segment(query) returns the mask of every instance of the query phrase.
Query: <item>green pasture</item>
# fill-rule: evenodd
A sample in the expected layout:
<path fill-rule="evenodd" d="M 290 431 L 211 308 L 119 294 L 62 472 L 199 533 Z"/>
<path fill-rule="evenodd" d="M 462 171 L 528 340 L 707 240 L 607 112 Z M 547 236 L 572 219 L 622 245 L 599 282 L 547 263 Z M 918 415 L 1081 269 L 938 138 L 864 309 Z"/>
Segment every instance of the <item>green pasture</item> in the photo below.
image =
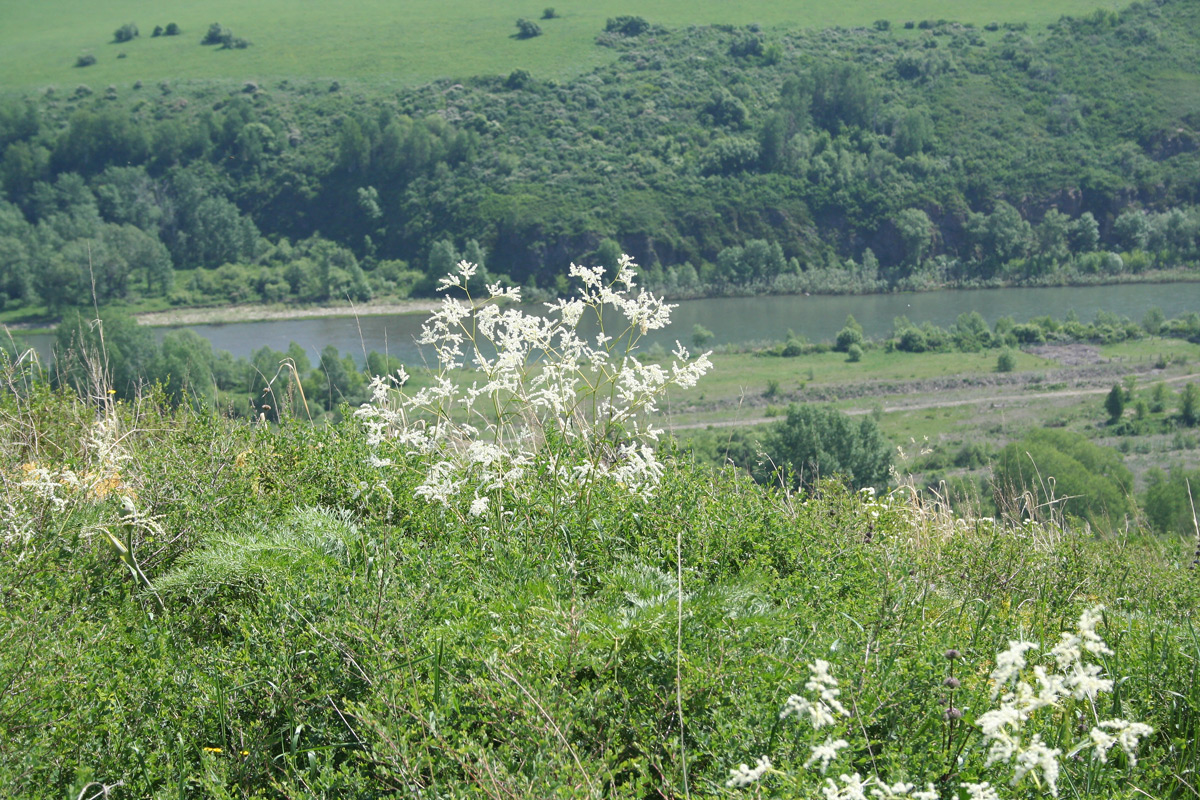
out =
<path fill-rule="evenodd" d="M 741 396 L 758 399 L 768 387 L 768 381 L 778 381 L 778 392 L 785 395 L 804 388 L 874 382 L 922 380 L 995 373 L 998 351 L 986 351 L 979 353 L 927 353 L 885 352 L 879 349 L 865 351 L 860 363 L 849 362 L 845 353 L 835 352 L 817 353 L 791 358 L 761 356 L 750 354 L 717 354 L 713 356 L 714 370 L 695 388 L 679 395 L 678 399 L 689 401 L 721 399 L 733 403 Z M 1017 352 L 1017 372 L 1052 367 L 1054 362 L 1030 354 Z"/>
<path fill-rule="evenodd" d="M 1114 8 L 1122 4 L 1097 0 L 1062 0 L 1052 3 L 1012 0 L 999 5 L 978 0 L 919 0 L 903 3 L 892 0 L 862 0 L 834 5 L 767 0 L 745 4 L 660 0 L 633 5 L 615 0 L 552 2 L 560 18 L 540 20 L 548 1 L 509 3 L 362 0 L 353 3 L 284 0 L 214 1 L 203 4 L 133 0 L 100 4 L 78 0 L 4 0 L 0 5 L 0 89 L 16 90 L 87 83 L 93 86 L 184 78 L 237 80 L 353 78 L 407 86 L 443 77 L 460 78 L 484 74 L 504 74 L 521 67 L 544 79 L 576 76 L 614 57 L 617 51 L 594 44 L 608 17 L 634 13 L 667 28 L 711 24 L 761 24 L 769 28 L 853 27 L 888 18 L 900 30 L 904 21 L 945 18 L 982 25 L 992 21 L 1046 24 L 1064 14 L 1083 15 L 1099 7 Z M 253 44 L 246 50 L 224 50 L 199 44 L 209 24 L 217 21 Z M 527 41 L 514 38 L 518 16 L 539 21 L 544 35 Z M 113 43 L 113 30 L 130 21 L 138 26 L 142 35 L 129 43 Z M 153 27 L 174 22 L 183 30 L 180 36 L 151 38 Z M 98 62 L 87 69 L 74 67 L 77 56 L 92 53 Z"/>

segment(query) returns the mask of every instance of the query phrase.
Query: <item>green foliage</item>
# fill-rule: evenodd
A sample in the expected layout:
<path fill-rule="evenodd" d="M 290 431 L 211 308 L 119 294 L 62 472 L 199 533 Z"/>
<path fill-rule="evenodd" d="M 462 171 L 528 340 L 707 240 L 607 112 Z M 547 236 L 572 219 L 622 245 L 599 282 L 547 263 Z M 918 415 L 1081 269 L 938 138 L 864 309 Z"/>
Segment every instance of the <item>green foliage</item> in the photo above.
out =
<path fill-rule="evenodd" d="M 1200 388 L 1194 383 L 1188 383 L 1181 392 L 1179 406 L 1179 418 L 1181 423 L 1190 427 L 1200 424 Z"/>
<path fill-rule="evenodd" d="M 863 331 L 862 327 L 852 315 L 848 315 L 843 327 L 838 333 L 835 339 L 835 347 L 838 351 L 847 352 L 852 345 L 860 345 L 863 341 Z"/>
<path fill-rule="evenodd" d="M 1005 447 L 998 456 L 992 483 L 998 506 L 1023 515 L 1048 518 L 1057 513 L 1083 518 L 1096 527 L 1111 529 L 1122 524 L 1124 519 L 1133 512 L 1132 495 L 1134 479 L 1116 451 L 1091 443 L 1081 434 L 1055 429 L 1040 429 Z"/>
<path fill-rule="evenodd" d="M 1104 403 L 1104 407 L 1109 416 L 1108 424 L 1114 424 L 1120 421 L 1125 409 L 1126 399 L 1126 393 L 1119 384 L 1113 386 L 1112 390 L 1107 395 Z"/>
<path fill-rule="evenodd" d="M 1016 355 L 1011 349 L 1006 349 L 1001 352 L 997 358 L 996 371 L 1003 373 L 1010 372 L 1014 370 L 1016 366 Z"/>
<path fill-rule="evenodd" d="M 861 361 L 864 354 L 862 346 L 857 343 L 852 343 L 846 348 L 847 356 L 847 361 L 853 363 L 857 363 Z"/>
<path fill-rule="evenodd" d="M 114 42 L 119 43 L 123 43 L 131 41 L 139 35 L 138 26 L 133 23 L 126 23 L 115 30 L 113 37 Z"/>
<path fill-rule="evenodd" d="M 75 67 L 82 68 L 94 65 L 98 59 L 92 54 L 83 54 L 78 56 L 75 62 Z"/>
<path fill-rule="evenodd" d="M 1153 725 L 1135 768 L 1113 750 L 1108 768 L 1063 757 L 1061 784 L 1083 799 L 1171 795 L 1195 763 L 1196 717 L 1200 699 L 1192 678 L 1194 643 L 1188 621 L 1200 594 L 1179 548 L 1131 535 L 1115 541 L 1077 531 L 942 520 L 896 494 L 871 497 L 823 482 L 803 499 L 754 484 L 734 472 L 694 467 L 687 458 L 668 459 L 653 503 L 630 498 L 618 487 L 598 487 L 591 516 L 553 512 L 541 495 L 514 506 L 510 521 L 498 526 L 444 512 L 412 494 L 418 477 L 402 464 L 385 475 L 369 465 L 366 433 L 356 423 L 263 425 L 167 407 L 150 397 L 110 405 L 102 415 L 121 456 L 118 483 L 162 528 L 135 543 L 165 609 L 93 538 L 120 520 L 118 500 L 90 478 L 59 507 L 24 484 L 28 463 L 85 474 L 100 467 L 96 407 L 71 394 L 37 391 L 28 397 L 0 394 L 0 475 L 5 527 L 0 537 L 2 605 L 0 782 L 13 797 L 76 798 L 91 780 L 132 796 L 313 796 L 366 799 L 391 794 L 644 797 L 718 794 L 736 765 L 767 755 L 782 773 L 765 776 L 762 794 L 820 796 L 819 771 L 798 769 L 810 751 L 808 733 L 778 715 L 789 694 L 805 692 L 808 662 L 826 660 L 855 716 L 845 738 L 894 743 L 868 756 L 846 751 L 837 765 L 925 784 L 954 762 L 962 778 L 999 779 L 976 771 L 988 753 L 976 735 L 948 751 L 944 691 L 948 650 L 955 649 L 953 704 L 976 716 L 991 705 L 993 656 L 1012 638 L 1037 639 L 1047 652 L 1083 606 L 1108 605 L 1095 630 L 1116 650 L 1105 663 L 1119 690 L 1096 708 Z M 949 733 L 972 731 L 970 715 Z M 1060 724 L 1068 740 L 1087 733 Z M 1063 742 L 1047 727 L 1047 746 Z"/>
<path fill-rule="evenodd" d="M 517 32 L 516 37 L 520 39 L 527 39 L 536 37 L 542 35 L 541 27 L 535 22 L 524 18 L 518 18 L 516 21 Z"/>
<path fill-rule="evenodd" d="M 813 487 L 821 479 L 838 476 L 854 488 L 881 487 L 887 483 L 892 459 L 892 448 L 882 435 L 873 419 L 866 417 L 856 420 L 829 406 L 792 404 L 788 409 L 786 419 L 774 426 L 762 444 L 776 471 L 781 471 L 793 486 Z M 767 480 L 775 479 L 775 475 L 766 475 Z"/>
<path fill-rule="evenodd" d="M 1197 517 L 1195 510 L 1196 495 L 1200 493 L 1200 470 L 1187 470 L 1176 468 L 1165 474 L 1160 470 L 1153 470 L 1147 477 L 1148 484 L 1143 501 L 1146 516 L 1152 528 L 1158 533 L 1197 537 Z"/>
<path fill-rule="evenodd" d="M 614 18 L 610 18 L 606 21 L 605 32 L 617 34 L 627 37 L 635 37 L 650 30 L 650 24 L 643 18 L 639 16 L 619 16 Z"/>

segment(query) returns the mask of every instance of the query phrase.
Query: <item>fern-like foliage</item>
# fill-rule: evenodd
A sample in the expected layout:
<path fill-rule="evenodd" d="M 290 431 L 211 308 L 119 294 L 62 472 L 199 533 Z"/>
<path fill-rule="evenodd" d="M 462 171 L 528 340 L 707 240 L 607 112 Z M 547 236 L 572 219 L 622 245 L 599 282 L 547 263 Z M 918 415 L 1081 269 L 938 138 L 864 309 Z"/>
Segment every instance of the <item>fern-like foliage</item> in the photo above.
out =
<path fill-rule="evenodd" d="M 240 595 L 272 582 L 295 580 L 312 571 L 347 564 L 353 546 L 359 539 L 359 531 L 346 512 L 319 507 L 306 507 L 291 512 L 281 520 L 250 522 L 238 529 L 226 529 L 210 534 L 202 546 L 185 556 L 173 570 L 157 580 L 156 585 L 161 596 L 182 601 L 207 602 L 217 596 Z"/>

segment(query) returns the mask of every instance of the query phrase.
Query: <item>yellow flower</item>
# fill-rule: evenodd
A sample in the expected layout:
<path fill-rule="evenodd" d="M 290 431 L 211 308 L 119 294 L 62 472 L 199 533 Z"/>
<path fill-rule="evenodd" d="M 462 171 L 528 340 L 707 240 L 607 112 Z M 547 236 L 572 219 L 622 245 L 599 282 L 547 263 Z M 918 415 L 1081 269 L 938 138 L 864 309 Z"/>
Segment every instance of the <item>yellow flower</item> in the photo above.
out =
<path fill-rule="evenodd" d="M 209 753 L 219 754 L 223 752 L 221 748 L 215 747 L 203 747 L 202 750 Z"/>

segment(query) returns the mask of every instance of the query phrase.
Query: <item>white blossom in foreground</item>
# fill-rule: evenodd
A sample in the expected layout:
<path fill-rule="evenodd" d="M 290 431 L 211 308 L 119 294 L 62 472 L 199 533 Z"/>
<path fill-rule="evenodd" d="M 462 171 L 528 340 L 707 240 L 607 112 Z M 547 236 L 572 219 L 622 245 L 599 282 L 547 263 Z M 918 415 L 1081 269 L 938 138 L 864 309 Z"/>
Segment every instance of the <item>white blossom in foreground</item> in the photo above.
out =
<path fill-rule="evenodd" d="M 1001 697 L 999 707 L 980 715 L 975 721 L 989 750 L 985 767 L 997 763 L 1010 763 L 1014 769 L 1012 783 L 1014 787 L 1028 775 L 1039 787 L 1043 785 L 1052 796 L 1057 797 L 1061 750 L 1047 746 L 1038 735 L 1025 736 L 1024 729 L 1029 720 L 1042 709 L 1059 707 L 1067 698 L 1093 704 L 1101 692 L 1111 691 L 1114 681 L 1104 676 L 1100 665 L 1086 661 L 1088 657 L 1113 654 L 1095 629 L 1102 618 L 1103 606 L 1082 612 L 1075 632 L 1063 632 L 1058 643 L 1051 651 L 1056 672 L 1038 664 L 1028 669 L 1025 654 L 1037 646 L 1029 642 L 1011 641 L 1008 650 L 998 653 L 992 674 L 994 696 L 1011 684 L 1013 688 Z M 1073 750 L 1073 754 L 1090 746 L 1098 760 L 1105 763 L 1109 749 L 1118 744 L 1129 754 L 1131 766 L 1135 764 L 1138 740 L 1152 732 L 1148 725 L 1117 720 L 1100 721 L 1091 731 L 1089 740 Z M 1032 681 L 1024 678 L 1027 669 Z"/>
<path fill-rule="evenodd" d="M 758 759 L 753 768 L 744 763 L 730 771 L 730 777 L 726 784 L 727 788 L 743 788 L 757 782 L 772 766 L 768 758 L 764 756 Z"/>
<path fill-rule="evenodd" d="M 1023 796 L 1029 796 L 1022 783 L 1032 783 L 1035 795 L 1058 797 L 1063 750 L 1044 741 L 1042 732 L 1029 730 L 1031 723 L 1054 733 L 1053 742 L 1077 727 L 1075 714 L 1083 712 L 1098 720 L 1096 701 L 1100 692 L 1111 691 L 1113 683 L 1090 658 L 1113 654 L 1096 629 L 1102 618 L 1103 606 L 1083 611 L 1075 631 L 1063 633 L 1047 663 L 1030 663 L 1029 655 L 1038 645 L 1013 639 L 995 658 L 992 695 L 1000 704 L 975 718 L 986 754 L 983 768 L 1006 763 L 1013 769 L 1010 784 Z M 824 800 L 894 799 L 931 800 L 964 795 L 972 800 L 1002 800 L 998 789 L 989 782 L 961 782 L 956 787 L 927 784 L 923 790 L 906 781 L 889 783 L 878 776 L 855 774 L 825 779 L 819 790 Z M 785 702 L 779 718 L 794 716 L 808 720 L 814 729 L 841 724 L 841 732 L 850 734 L 850 727 L 839 718 L 850 716 L 839 699 L 840 690 L 827 661 L 816 660 L 809 666 L 810 676 L 805 683 L 806 694 L 791 695 Z M 1105 764 L 1112 749 L 1120 746 L 1131 766 L 1136 766 L 1139 744 L 1154 731 L 1149 725 L 1120 719 L 1097 721 L 1087 737 L 1073 745 L 1068 759 L 1090 748 L 1094 761 Z M 803 768 L 819 767 L 823 775 L 850 742 L 835 733 L 809 745 L 812 751 Z M 963 773 L 965 755 L 960 753 L 958 770 Z M 946 658 L 960 658 L 958 650 L 950 650 Z"/>
<path fill-rule="evenodd" d="M 1103 721 L 1091 729 L 1090 735 L 1094 757 L 1102 763 L 1107 763 L 1108 752 L 1114 745 L 1119 745 L 1130 761 L 1130 766 L 1137 766 L 1137 751 L 1140 743 L 1140 739 L 1154 732 L 1149 725 L 1117 719 Z"/>
<path fill-rule="evenodd" d="M 466 295 L 465 301 L 448 296 L 424 324 L 418 343 L 431 348 L 438 362 L 430 384 L 409 393 L 407 372 L 371 381 L 371 400 L 357 411 L 373 449 L 391 448 L 388 454 L 373 453 L 372 463 L 381 467 L 413 457 L 425 459 L 425 478 L 414 492 L 431 502 L 458 509 L 463 502 L 472 516 L 503 512 L 505 496 L 522 496 L 521 483 L 535 463 L 555 484 L 556 498 L 581 497 L 595 481 L 606 480 L 648 500 L 663 476 L 653 445 L 661 432 L 646 422 L 669 388 L 691 388 L 712 366 L 707 353 L 694 357 L 677 342 L 672 362 L 664 366 L 644 361 L 635 354 L 640 337 L 669 323 L 672 306 L 635 286 L 635 263 L 622 255 L 614 278 L 607 280 L 604 268 L 572 265 L 569 273 L 581 283 L 579 297 L 546 304 L 546 315 L 529 314 L 518 308 L 501 308 L 501 303 L 520 300 L 519 291 L 490 284 L 486 299 L 473 298 L 467 286 L 479 269 L 466 261 L 439 283 L 439 290 L 458 289 Z M 586 337 L 580 329 L 586 319 L 600 331 Z"/>
<path fill-rule="evenodd" d="M 801 718 L 807 718 L 815 731 L 836 723 L 835 714 L 848 718 L 849 713 L 838 699 L 840 692 L 837 681 L 829 674 L 829 662 L 818 659 L 810 665 L 811 677 L 806 681 L 805 688 L 812 695 L 816 695 L 813 699 L 800 695 L 791 695 L 786 701 L 780 715 L 781 720 L 793 715 Z"/>
<path fill-rule="evenodd" d="M 810 758 L 803 764 L 804 768 L 810 768 L 815 764 L 820 764 L 820 772 L 824 775 L 827 771 L 829 763 L 837 758 L 838 751 L 850 745 L 845 739 L 832 740 L 832 737 L 827 737 L 824 743 L 812 746 L 812 752 Z"/>

